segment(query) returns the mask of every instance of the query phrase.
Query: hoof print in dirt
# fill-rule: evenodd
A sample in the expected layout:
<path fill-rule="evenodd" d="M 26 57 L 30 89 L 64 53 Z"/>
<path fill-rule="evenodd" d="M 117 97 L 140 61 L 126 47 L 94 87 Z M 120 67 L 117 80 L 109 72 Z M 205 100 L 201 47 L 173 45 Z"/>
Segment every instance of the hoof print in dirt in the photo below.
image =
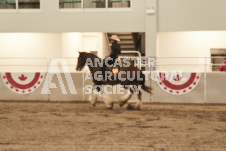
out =
<path fill-rule="evenodd" d="M 130 110 L 140 110 L 140 106 L 135 107 L 134 105 L 130 104 L 128 104 L 127 109 Z"/>

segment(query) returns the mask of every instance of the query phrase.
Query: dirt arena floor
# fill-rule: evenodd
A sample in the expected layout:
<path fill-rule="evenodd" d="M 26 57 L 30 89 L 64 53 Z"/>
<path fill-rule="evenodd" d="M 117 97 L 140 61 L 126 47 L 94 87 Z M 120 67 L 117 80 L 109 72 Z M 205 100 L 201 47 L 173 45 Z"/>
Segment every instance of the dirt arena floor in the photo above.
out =
<path fill-rule="evenodd" d="M 202 151 L 206 150 L 213 151 L 226 151 L 226 105 L 191 105 L 169 104 L 143 104 L 142 110 L 138 111 L 132 111 L 126 110 L 126 107 L 120 108 L 116 103 L 113 110 L 106 110 L 104 104 L 100 103 L 94 108 L 88 103 L 59 103 L 29 102 L 0 102 L 0 151 L 150 151 L 154 150 L 167 151 L 181 151 L 185 150 L 190 151 Z"/>

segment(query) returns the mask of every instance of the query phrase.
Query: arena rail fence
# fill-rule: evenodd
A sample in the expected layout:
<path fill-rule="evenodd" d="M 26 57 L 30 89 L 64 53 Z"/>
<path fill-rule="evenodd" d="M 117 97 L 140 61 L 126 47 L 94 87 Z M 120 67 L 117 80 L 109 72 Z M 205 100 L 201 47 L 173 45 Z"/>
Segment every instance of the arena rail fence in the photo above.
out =
<path fill-rule="evenodd" d="M 0 70 L 1 74 L 0 87 L 0 100 L 9 101 L 20 101 L 18 100 L 29 101 L 87 101 L 91 99 L 91 94 L 87 93 L 86 86 L 88 85 L 93 86 L 92 82 L 88 77 L 88 69 L 86 68 L 82 71 L 79 72 L 75 70 L 77 58 L 4 58 L 0 58 Z M 211 58 L 179 57 L 143 57 L 139 56 L 130 58 L 137 58 L 139 62 L 137 65 L 141 67 L 147 78 L 146 85 L 153 87 L 153 92 L 151 95 L 143 91 L 143 102 L 178 103 L 219 103 L 226 104 L 226 94 L 222 86 L 226 85 L 226 72 L 212 72 L 212 66 L 221 64 L 211 64 Z M 153 66 L 148 63 L 140 62 L 141 59 L 147 60 L 149 59 L 153 61 L 153 58 L 157 60 Z M 111 94 L 115 101 L 127 92 L 124 90 L 121 94 Z M 137 101 L 137 96 L 134 94 L 130 101 Z M 109 91 L 116 91 L 113 86 Z M 166 79 L 167 75 L 171 79 Z M 101 94 L 99 99 L 101 102 Z"/>

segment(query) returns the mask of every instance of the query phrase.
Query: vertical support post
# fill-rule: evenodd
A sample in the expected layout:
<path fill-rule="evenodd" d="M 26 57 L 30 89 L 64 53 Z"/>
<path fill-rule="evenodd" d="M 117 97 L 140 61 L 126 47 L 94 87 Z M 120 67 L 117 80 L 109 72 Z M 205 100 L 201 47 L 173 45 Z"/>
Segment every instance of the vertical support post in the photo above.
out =
<path fill-rule="evenodd" d="M 105 3 L 105 8 L 109 9 L 108 8 L 108 0 L 106 0 Z"/>
<path fill-rule="evenodd" d="M 146 0 L 146 21 L 145 38 L 145 53 L 147 57 L 155 57 L 156 55 L 156 50 L 157 32 L 157 0 Z"/>
<path fill-rule="evenodd" d="M 151 76 L 152 78 L 151 72 L 152 74 L 151 70 L 152 71 L 151 67 L 148 63 L 149 71 L 150 73 L 148 79 L 149 77 L 150 83 L 150 88 L 152 85 L 152 79 Z M 152 102 L 152 98 L 151 94 L 149 94 L 150 98 L 150 102 Z"/>
<path fill-rule="evenodd" d="M 85 10 L 83 9 L 84 7 L 84 0 L 81 0 L 81 8 L 83 12 Z"/>
<path fill-rule="evenodd" d="M 83 71 L 82 75 L 83 87 L 83 101 L 85 101 L 85 83 L 84 85 L 85 81 L 84 83 L 85 78 L 84 77 L 85 73 Z"/>
<path fill-rule="evenodd" d="M 49 59 L 47 59 L 47 70 L 45 79 L 49 77 L 46 76 L 48 75 L 48 71 L 50 66 L 51 58 Z M 48 94 L 48 101 L 50 101 L 50 94 Z M 51 82 L 47 82 L 49 83 Z M 49 84 L 48 85 L 49 88 Z"/>
<path fill-rule="evenodd" d="M 16 0 L 16 8 L 17 12 L 19 8 L 19 2 L 20 1 Z"/>
<path fill-rule="evenodd" d="M 205 66 L 204 75 L 204 105 L 207 101 L 207 92 L 206 87 L 207 77 L 206 66 L 207 68 L 206 61 L 207 61 L 205 56 L 205 61 L 204 68 Z"/>

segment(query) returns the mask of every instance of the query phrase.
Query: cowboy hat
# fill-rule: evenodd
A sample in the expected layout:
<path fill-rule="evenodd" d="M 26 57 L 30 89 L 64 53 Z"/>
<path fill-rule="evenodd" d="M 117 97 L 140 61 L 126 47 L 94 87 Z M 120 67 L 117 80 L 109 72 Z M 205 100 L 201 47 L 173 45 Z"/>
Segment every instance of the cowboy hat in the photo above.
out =
<path fill-rule="evenodd" d="M 114 40 L 119 42 L 120 40 L 117 35 L 112 35 L 110 39 Z"/>

